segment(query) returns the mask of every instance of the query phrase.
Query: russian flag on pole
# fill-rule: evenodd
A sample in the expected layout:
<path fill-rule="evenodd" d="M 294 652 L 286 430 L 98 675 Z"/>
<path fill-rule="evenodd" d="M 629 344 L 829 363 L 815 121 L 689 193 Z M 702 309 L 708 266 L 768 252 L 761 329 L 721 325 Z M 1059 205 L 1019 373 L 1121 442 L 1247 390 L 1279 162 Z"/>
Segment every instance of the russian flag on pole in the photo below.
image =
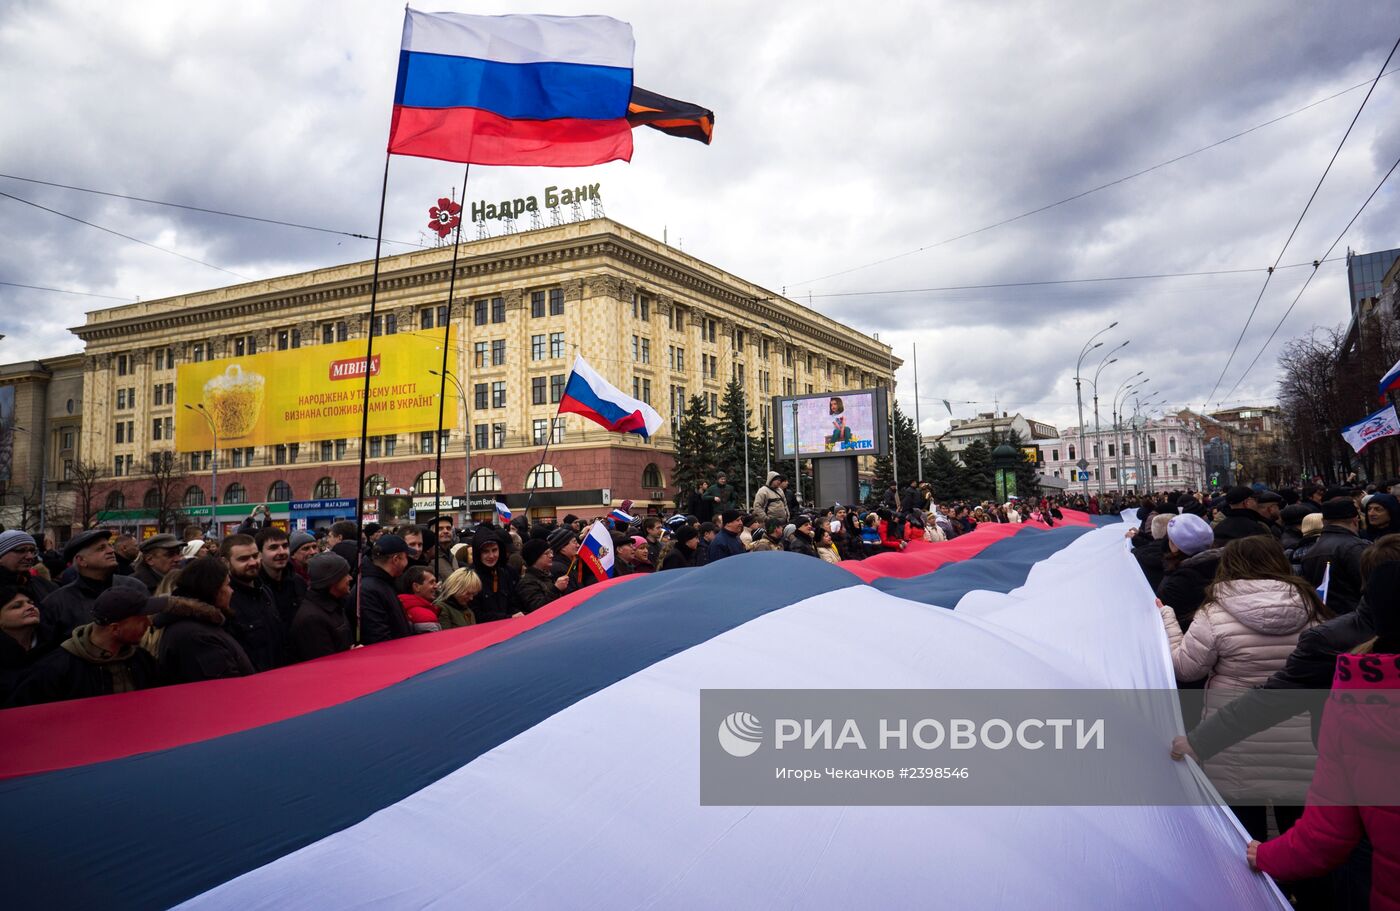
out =
<path fill-rule="evenodd" d="M 388 149 L 389 153 L 488 165 L 553 166 L 587 166 L 617 159 L 630 160 L 633 146 L 628 114 L 632 91 L 634 40 L 630 24 L 605 16 L 479 15 L 407 11 L 405 16 Z"/>
<path fill-rule="evenodd" d="M 620 508 L 616 508 L 609 513 L 609 517 L 615 522 L 619 523 L 625 526 L 630 524 L 635 521 L 635 518 Z"/>
<path fill-rule="evenodd" d="M 580 414 L 611 431 L 623 433 L 634 433 L 648 440 L 663 424 L 663 418 L 649 405 L 624 393 L 606 381 L 581 357 L 577 355 L 559 406 L 559 412 Z"/>
<path fill-rule="evenodd" d="M 495 506 L 495 510 L 502 523 L 509 523 L 512 519 L 512 513 L 505 503 L 500 501 L 496 501 Z"/>
<path fill-rule="evenodd" d="M 1378 394 L 1382 402 L 1384 402 L 1388 393 L 1400 387 L 1400 361 L 1398 361 L 1381 379 L 1378 385 Z"/>
<path fill-rule="evenodd" d="M 584 538 L 578 551 L 578 557 L 590 570 L 599 581 L 613 577 L 614 557 L 612 551 L 612 541 L 611 534 L 601 521 L 595 521 Z"/>

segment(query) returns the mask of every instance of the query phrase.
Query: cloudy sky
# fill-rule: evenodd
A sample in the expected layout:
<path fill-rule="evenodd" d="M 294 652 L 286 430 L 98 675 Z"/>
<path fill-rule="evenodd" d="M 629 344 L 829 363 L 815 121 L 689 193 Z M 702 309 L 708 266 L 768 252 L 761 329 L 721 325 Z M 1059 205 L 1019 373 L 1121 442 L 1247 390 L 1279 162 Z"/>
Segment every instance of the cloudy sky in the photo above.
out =
<path fill-rule="evenodd" d="M 962 417 L 992 404 L 1060 425 L 1074 423 L 1074 360 L 1086 338 L 1116 319 L 1105 348 L 1132 340 L 1101 376 L 1103 399 L 1139 369 L 1168 403 L 1201 407 L 1216 381 L 1273 260 L 1366 93 L 1366 85 L 1215 148 L 1005 226 L 940 243 L 1151 167 L 1373 79 L 1400 31 L 1400 16 L 1389 3 L 1338 2 L 1280 7 L 1274 3 L 721 3 L 540 2 L 532 12 L 613 14 L 635 27 L 637 85 L 714 108 L 718 125 L 712 147 L 640 130 L 633 162 L 570 171 L 476 168 L 469 198 L 491 200 L 537 193 L 544 185 L 602 182 L 607 215 L 766 286 L 893 343 L 901 357 L 900 402 L 914 410 L 912 346 L 917 343 L 923 430 L 946 428 L 945 398 Z M 373 233 L 403 6 L 398 2 L 80 2 L 12 0 L 0 5 L 0 173 L 368 234 Z M 89 195 L 0 177 L 1 191 L 184 254 L 184 260 L 0 196 L 0 358 L 7 361 L 79 350 L 67 328 L 110 300 L 12 287 L 17 283 L 143 300 L 372 256 L 372 242 Z M 1321 256 L 1400 152 L 1400 73 L 1381 80 L 1282 262 L 1303 264 Z M 1305 267 L 1277 272 L 1213 401 L 1270 401 L 1282 341 L 1347 317 L 1344 263 L 1325 264 L 1253 371 L 1230 393 L 1311 270 Z M 385 237 L 420 243 L 426 205 L 461 181 L 460 165 L 395 158 Z M 1400 178 L 1393 178 L 1333 254 L 1400 247 Z M 919 289 L 1235 269 L 1258 270 L 1232 275 L 958 290 Z M 522 11 L 512 4 L 441 1 L 423 8 L 488 13 Z"/>

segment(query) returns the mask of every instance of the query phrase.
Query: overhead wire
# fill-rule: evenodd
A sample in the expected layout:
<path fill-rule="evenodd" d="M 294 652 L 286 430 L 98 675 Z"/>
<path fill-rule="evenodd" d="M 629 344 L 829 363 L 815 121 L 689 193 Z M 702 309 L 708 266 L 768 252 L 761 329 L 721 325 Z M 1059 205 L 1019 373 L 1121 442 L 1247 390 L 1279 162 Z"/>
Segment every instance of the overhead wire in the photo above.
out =
<path fill-rule="evenodd" d="M 5 286 L 56 293 L 86 296 L 124 302 L 134 302 L 135 298 L 101 294 L 90 292 L 41 286 L 5 281 L 0 281 L 0 286 Z"/>
<path fill-rule="evenodd" d="M 1375 80 L 1360 83 L 1258 124 L 1207 145 L 1053 202 L 975 229 L 902 253 L 818 277 L 794 283 L 792 287 L 802 287 L 907 257 L 985 232 L 1046 211 L 1123 183 L 1205 152 L 1323 104 L 1370 84 L 1374 88 Z M 1382 71 L 1382 76 L 1400 72 L 1398 68 L 1388 72 Z"/>
<path fill-rule="evenodd" d="M 1274 270 L 1283 257 L 1353 129 L 1400 44 L 1399 36 L 1377 74 L 1331 157 L 1282 247 L 1273 266 L 1266 275 L 1262 286 L 1226 361 L 1210 393 L 1203 403 L 1203 407 L 1208 406 L 1228 370 L 1267 288 Z"/>

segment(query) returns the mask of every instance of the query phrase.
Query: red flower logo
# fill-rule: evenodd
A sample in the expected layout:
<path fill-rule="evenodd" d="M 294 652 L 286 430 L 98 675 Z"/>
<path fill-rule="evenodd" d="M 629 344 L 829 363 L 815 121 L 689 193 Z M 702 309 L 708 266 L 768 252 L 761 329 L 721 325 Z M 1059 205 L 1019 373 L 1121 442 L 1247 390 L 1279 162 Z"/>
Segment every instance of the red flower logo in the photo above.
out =
<path fill-rule="evenodd" d="M 436 206 L 430 207 L 429 212 L 430 218 L 429 227 L 437 232 L 440 238 L 444 238 L 460 224 L 461 205 L 447 198 L 439 198 Z"/>

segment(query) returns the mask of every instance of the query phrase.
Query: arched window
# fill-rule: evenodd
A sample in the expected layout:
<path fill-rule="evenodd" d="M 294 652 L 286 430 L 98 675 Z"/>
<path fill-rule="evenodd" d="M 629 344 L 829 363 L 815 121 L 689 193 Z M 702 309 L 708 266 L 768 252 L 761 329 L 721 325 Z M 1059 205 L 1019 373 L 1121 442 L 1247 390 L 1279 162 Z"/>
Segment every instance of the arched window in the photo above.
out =
<path fill-rule="evenodd" d="M 537 489 L 547 489 L 562 488 L 563 483 L 561 474 L 555 466 L 546 463 L 533 468 L 528 474 L 524 485 L 526 490 Z"/>
<path fill-rule="evenodd" d="M 187 488 L 183 496 L 183 505 L 193 507 L 203 506 L 205 502 L 205 495 L 202 487 L 192 485 Z"/>
<path fill-rule="evenodd" d="M 387 486 L 386 479 L 381 475 L 376 474 L 371 476 L 365 481 L 364 496 L 369 497 L 376 497 L 382 495 Z"/>
<path fill-rule="evenodd" d="M 150 488 L 145 493 L 143 497 L 143 507 L 147 509 L 153 509 L 158 507 L 159 503 L 159 491 L 155 488 Z"/>
<path fill-rule="evenodd" d="M 432 470 L 428 470 L 421 473 L 415 480 L 413 487 L 413 492 L 418 495 L 429 495 L 436 494 L 441 492 L 441 485 L 436 472 Z"/>
<path fill-rule="evenodd" d="M 642 475 L 642 486 L 648 488 L 663 488 L 665 485 L 662 475 L 658 466 L 653 463 L 649 463 L 644 469 Z"/>
<path fill-rule="evenodd" d="M 1176 441 L 1174 437 L 1170 437 L 1168 443 L 1168 450 L 1169 454 L 1176 454 L 1177 450 L 1177 446 Z"/>
<path fill-rule="evenodd" d="M 313 496 L 316 499 L 331 499 L 339 497 L 339 485 L 332 477 L 322 477 L 315 485 Z"/>
<path fill-rule="evenodd" d="M 125 508 L 125 499 L 123 493 L 117 490 L 113 490 L 108 495 L 105 502 L 105 508 L 109 510 L 118 510 Z"/>
<path fill-rule="evenodd" d="M 269 488 L 267 496 L 267 500 L 271 502 L 279 502 L 290 501 L 293 497 L 293 492 L 291 487 L 285 480 L 277 480 Z"/>
<path fill-rule="evenodd" d="M 1157 450 L 1157 445 L 1154 437 L 1148 437 L 1147 442 L 1149 455 L 1156 454 Z"/>
<path fill-rule="evenodd" d="M 1068 448 L 1068 459 L 1072 461 L 1076 459 L 1076 448 L 1072 443 Z"/>
<path fill-rule="evenodd" d="M 224 499 L 224 504 L 241 504 L 246 503 L 246 489 L 240 484 L 235 482 L 229 485 L 226 489 Z"/>
<path fill-rule="evenodd" d="M 481 468 L 472 473 L 469 489 L 470 492 L 478 492 L 487 493 L 500 492 L 502 488 L 500 477 L 494 470 L 487 468 Z"/>

